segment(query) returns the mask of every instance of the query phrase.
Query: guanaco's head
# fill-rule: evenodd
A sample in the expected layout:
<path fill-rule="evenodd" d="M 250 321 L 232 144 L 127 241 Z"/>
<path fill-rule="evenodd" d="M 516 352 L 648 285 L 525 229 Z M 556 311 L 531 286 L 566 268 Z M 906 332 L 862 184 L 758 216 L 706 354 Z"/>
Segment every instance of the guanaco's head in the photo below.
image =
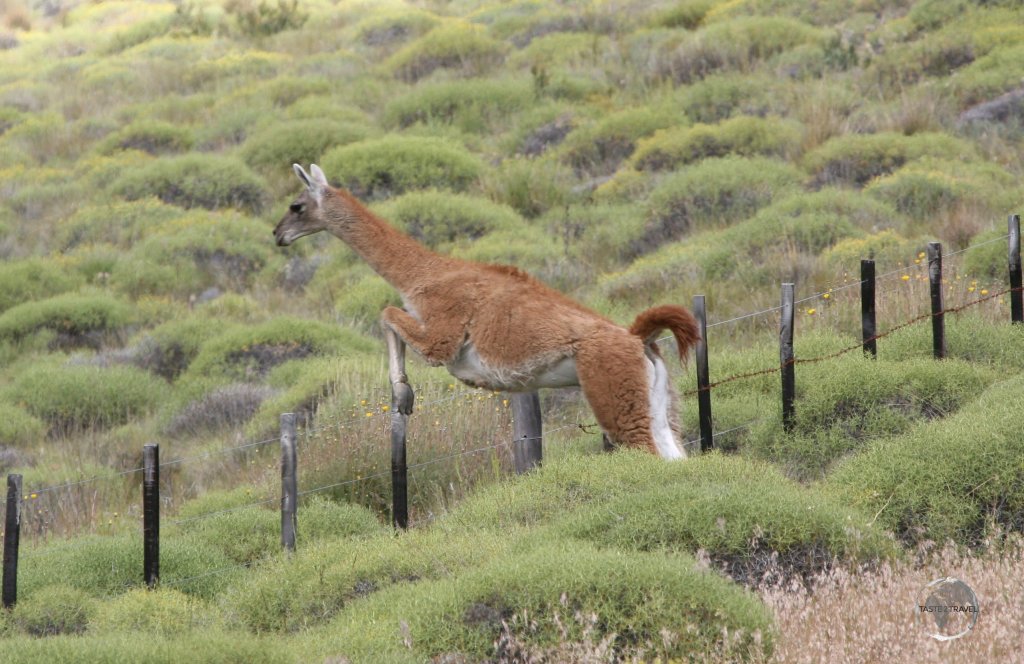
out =
<path fill-rule="evenodd" d="M 319 232 L 326 228 L 322 212 L 323 201 L 330 188 L 323 171 L 315 164 L 310 166 L 311 176 L 298 164 L 293 164 L 294 171 L 305 186 L 304 190 L 289 206 L 288 211 L 273 230 L 278 246 L 287 246 L 299 238 Z"/>

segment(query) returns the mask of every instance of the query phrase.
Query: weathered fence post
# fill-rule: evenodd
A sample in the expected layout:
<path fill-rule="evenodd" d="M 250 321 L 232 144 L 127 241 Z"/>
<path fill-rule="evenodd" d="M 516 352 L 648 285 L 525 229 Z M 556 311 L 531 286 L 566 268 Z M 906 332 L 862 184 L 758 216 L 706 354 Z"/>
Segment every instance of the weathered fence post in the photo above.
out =
<path fill-rule="evenodd" d="M 927 246 L 928 270 L 929 275 L 933 340 L 933 354 L 936 359 L 943 359 L 946 355 L 946 344 L 944 330 L 943 297 L 942 292 L 942 261 L 941 242 L 930 242 Z"/>
<path fill-rule="evenodd" d="M 693 299 L 693 313 L 698 322 L 700 338 L 696 345 L 695 350 L 700 443 L 701 452 L 711 451 L 714 445 L 708 358 L 708 352 L 705 295 L 696 295 Z"/>
<path fill-rule="evenodd" d="M 1020 229 L 1020 215 L 1014 214 L 1009 216 L 1008 224 L 1009 230 L 1009 268 L 1011 315 L 1011 322 L 1020 324 L 1024 322 L 1024 292 L 1022 286 L 1021 242 Z"/>
<path fill-rule="evenodd" d="M 17 599 L 17 575 L 23 493 L 22 495 L 22 474 L 9 474 L 7 478 L 7 494 L 5 526 L 3 546 L 2 605 L 4 609 L 13 607 Z"/>
<path fill-rule="evenodd" d="M 406 453 L 406 437 L 408 416 L 400 412 L 397 406 L 397 397 L 392 386 L 393 392 L 391 414 L 391 467 L 392 489 L 392 522 L 395 527 L 403 529 L 408 528 L 408 483 Z"/>
<path fill-rule="evenodd" d="M 159 579 L 159 444 L 146 444 L 143 450 L 143 515 L 144 523 L 143 527 L 144 547 L 144 579 L 147 587 L 152 588 L 156 586 Z"/>
<path fill-rule="evenodd" d="M 780 326 L 780 364 L 782 388 L 782 418 L 784 430 L 789 433 L 792 429 L 794 424 L 795 378 L 795 362 L 793 341 L 794 333 L 795 301 L 794 283 L 782 283 L 782 300 Z"/>
<path fill-rule="evenodd" d="M 297 514 L 297 463 L 296 440 L 296 418 L 294 413 L 282 413 L 280 418 L 281 472 L 282 483 L 281 506 L 281 542 L 284 549 L 288 551 L 294 551 L 296 546 Z"/>
<path fill-rule="evenodd" d="M 877 341 L 875 337 L 877 333 L 876 318 L 876 298 L 875 261 L 870 259 L 861 259 L 861 308 L 863 352 L 873 358 L 877 357 Z"/>
<path fill-rule="evenodd" d="M 514 433 L 513 450 L 515 473 L 522 474 L 541 464 L 543 452 L 542 429 L 542 419 L 539 396 L 537 391 L 526 393 L 516 393 L 512 395 L 512 406 Z"/>

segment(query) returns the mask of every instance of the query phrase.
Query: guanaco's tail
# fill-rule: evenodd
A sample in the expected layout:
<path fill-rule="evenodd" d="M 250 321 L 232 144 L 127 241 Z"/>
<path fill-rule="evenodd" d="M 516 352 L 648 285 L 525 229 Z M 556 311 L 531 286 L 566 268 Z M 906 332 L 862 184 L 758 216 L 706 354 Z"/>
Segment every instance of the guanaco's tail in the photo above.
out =
<path fill-rule="evenodd" d="M 664 329 L 670 330 L 674 336 L 677 344 L 681 362 L 685 363 L 689 350 L 700 338 L 698 323 L 690 311 L 680 306 L 672 305 L 664 305 L 654 307 L 640 313 L 629 329 L 630 333 L 637 335 L 649 343 L 654 341 L 654 336 Z"/>

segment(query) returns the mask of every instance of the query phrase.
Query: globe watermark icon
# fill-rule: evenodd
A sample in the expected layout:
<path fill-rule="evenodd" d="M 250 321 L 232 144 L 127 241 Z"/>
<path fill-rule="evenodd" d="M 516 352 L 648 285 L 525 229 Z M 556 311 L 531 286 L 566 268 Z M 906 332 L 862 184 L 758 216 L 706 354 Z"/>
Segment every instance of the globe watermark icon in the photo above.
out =
<path fill-rule="evenodd" d="M 944 577 L 935 580 L 923 588 L 918 597 L 917 606 L 917 622 L 924 632 L 933 638 L 942 641 L 958 639 L 972 630 L 977 621 L 979 613 L 979 604 L 974 591 L 964 582 L 951 577 Z"/>

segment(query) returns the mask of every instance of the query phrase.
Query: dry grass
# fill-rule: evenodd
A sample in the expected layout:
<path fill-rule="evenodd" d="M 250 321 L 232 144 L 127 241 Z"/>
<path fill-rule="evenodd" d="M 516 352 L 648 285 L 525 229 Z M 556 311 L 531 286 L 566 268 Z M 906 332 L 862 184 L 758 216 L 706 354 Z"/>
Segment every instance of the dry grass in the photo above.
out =
<path fill-rule="evenodd" d="M 952 545 L 933 554 L 923 566 L 906 563 L 888 564 L 870 573 L 856 573 L 839 567 L 816 582 L 811 591 L 800 587 L 760 589 L 760 594 L 774 612 L 780 629 L 772 662 L 788 663 L 833 661 L 854 664 L 860 662 L 917 662 L 961 659 L 997 662 L 1019 661 L 1022 618 L 1024 612 L 1024 543 L 1016 537 L 1009 543 L 980 556 L 960 553 Z M 980 607 L 979 617 L 973 630 L 958 640 L 940 642 L 927 635 L 916 619 L 917 596 L 928 583 L 947 575 L 964 581 L 975 591 Z"/>

